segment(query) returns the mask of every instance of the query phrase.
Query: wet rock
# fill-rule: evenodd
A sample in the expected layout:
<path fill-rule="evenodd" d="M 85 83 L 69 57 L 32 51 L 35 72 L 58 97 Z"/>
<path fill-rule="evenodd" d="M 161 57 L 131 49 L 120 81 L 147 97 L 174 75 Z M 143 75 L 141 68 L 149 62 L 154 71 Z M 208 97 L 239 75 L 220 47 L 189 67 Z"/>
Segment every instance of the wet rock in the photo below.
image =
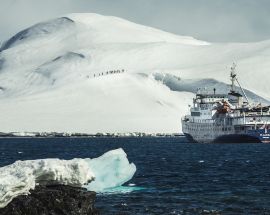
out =
<path fill-rule="evenodd" d="M 69 186 L 59 185 L 55 185 L 53 186 L 37 186 L 34 190 L 30 190 L 31 194 L 17 197 L 10 203 L 4 208 L 0 209 L 0 214 L 3 215 L 98 215 L 99 213 L 94 206 L 96 196 L 95 192 L 90 192 L 83 188 L 77 188 Z"/>

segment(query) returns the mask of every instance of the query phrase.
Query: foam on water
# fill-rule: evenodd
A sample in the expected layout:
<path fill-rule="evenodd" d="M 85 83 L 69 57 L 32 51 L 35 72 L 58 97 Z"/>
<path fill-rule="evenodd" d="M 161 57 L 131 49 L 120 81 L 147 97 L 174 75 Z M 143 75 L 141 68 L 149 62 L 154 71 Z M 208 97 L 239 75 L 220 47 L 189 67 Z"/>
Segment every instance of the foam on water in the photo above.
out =
<path fill-rule="evenodd" d="M 143 187 L 133 186 L 119 186 L 117 187 L 105 189 L 99 193 L 104 194 L 124 194 L 136 191 L 141 191 L 147 189 Z"/>
<path fill-rule="evenodd" d="M 70 160 L 50 159 L 33 160 L 23 161 L 17 161 L 10 165 L 0 168 L 0 208 L 4 207 L 17 196 L 22 195 L 27 195 L 31 189 L 34 189 L 36 185 L 40 184 L 44 185 L 53 184 L 61 184 L 75 186 L 85 186 L 90 190 L 102 192 L 104 190 L 120 186 L 132 178 L 136 170 L 136 166 L 128 161 L 126 153 L 122 149 L 118 149 L 107 152 L 99 158 L 91 159 L 80 159 L 78 158 Z"/>

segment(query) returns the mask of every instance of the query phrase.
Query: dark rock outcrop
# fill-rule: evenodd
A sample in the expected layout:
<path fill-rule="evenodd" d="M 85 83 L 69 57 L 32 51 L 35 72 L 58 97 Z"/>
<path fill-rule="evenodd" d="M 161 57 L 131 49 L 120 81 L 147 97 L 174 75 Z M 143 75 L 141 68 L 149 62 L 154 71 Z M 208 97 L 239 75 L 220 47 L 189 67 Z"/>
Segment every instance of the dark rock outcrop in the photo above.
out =
<path fill-rule="evenodd" d="M 53 186 L 37 186 L 34 190 L 30 190 L 31 194 L 23 196 L 19 196 L 14 199 L 4 208 L 0 209 L 0 214 L 3 215 L 98 215 L 99 213 L 94 207 L 95 200 L 96 196 L 95 192 L 90 192 L 83 188 L 77 188 L 69 186 L 59 185 Z"/>

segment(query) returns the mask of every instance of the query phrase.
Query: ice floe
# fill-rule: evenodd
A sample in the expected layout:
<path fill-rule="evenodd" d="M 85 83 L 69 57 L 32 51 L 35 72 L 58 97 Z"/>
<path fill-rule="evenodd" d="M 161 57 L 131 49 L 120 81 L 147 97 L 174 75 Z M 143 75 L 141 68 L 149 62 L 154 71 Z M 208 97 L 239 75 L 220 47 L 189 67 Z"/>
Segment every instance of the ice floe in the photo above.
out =
<path fill-rule="evenodd" d="M 128 161 L 126 153 L 121 149 L 116 149 L 108 152 L 98 158 L 92 159 L 88 158 L 84 159 L 76 158 L 71 160 L 49 159 L 18 161 L 10 165 L 0 168 L 0 208 L 4 207 L 17 196 L 22 195 L 27 195 L 31 189 L 34 189 L 36 185 L 40 185 L 61 184 L 75 186 L 85 186 L 90 190 L 97 191 L 101 191 L 104 189 L 120 186 L 124 183 L 132 178 L 136 170 L 136 166 Z"/>

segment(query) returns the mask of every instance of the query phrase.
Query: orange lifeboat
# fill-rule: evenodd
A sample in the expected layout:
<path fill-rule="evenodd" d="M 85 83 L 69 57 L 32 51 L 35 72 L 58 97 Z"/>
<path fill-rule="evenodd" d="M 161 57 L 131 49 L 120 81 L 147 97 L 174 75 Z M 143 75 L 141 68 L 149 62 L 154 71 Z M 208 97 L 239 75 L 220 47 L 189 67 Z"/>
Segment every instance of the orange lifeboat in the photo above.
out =
<path fill-rule="evenodd" d="M 229 105 L 226 101 L 222 101 L 222 105 L 221 105 L 217 108 L 217 112 L 220 114 L 225 114 L 231 111 L 231 109 Z"/>

